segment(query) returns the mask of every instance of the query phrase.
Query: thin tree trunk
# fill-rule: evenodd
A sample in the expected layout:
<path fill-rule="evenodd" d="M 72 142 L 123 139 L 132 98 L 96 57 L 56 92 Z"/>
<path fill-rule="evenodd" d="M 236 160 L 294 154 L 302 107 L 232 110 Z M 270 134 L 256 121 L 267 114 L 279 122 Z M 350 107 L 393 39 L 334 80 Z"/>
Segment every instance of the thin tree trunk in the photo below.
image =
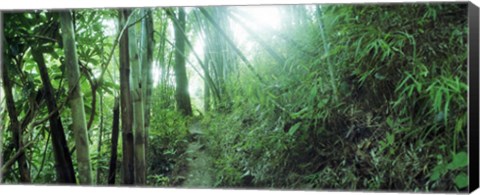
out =
<path fill-rule="evenodd" d="M 207 35 L 209 41 L 209 45 L 211 45 L 212 57 L 213 63 L 212 67 L 215 74 L 217 84 L 219 93 L 221 98 L 218 98 L 215 105 L 217 110 L 222 110 L 230 105 L 226 104 L 228 99 L 225 87 L 225 75 L 226 65 L 230 62 L 227 62 L 227 56 L 230 52 L 225 40 L 231 38 L 227 36 L 229 33 L 225 30 L 228 30 L 227 25 L 224 20 L 223 15 L 222 17 L 223 12 L 222 8 L 213 8 L 212 11 L 212 17 L 217 24 L 217 29 L 214 30 L 210 28 L 207 28 L 212 32 Z M 224 31 L 226 36 L 222 40 L 217 38 L 222 36 L 219 30 Z M 208 25 L 213 28 L 213 23 L 212 25 Z"/>
<path fill-rule="evenodd" d="M 209 83 L 206 79 L 204 82 L 204 111 L 205 113 L 210 111 L 210 90 Z M 205 58 L 204 56 L 205 66 L 204 73 L 205 75 L 209 74 L 209 62 L 210 60 L 206 52 L 209 50 L 205 49 Z"/>
<path fill-rule="evenodd" d="M 100 161 L 101 163 L 100 158 L 102 157 L 101 152 L 102 141 L 103 129 L 104 116 L 103 115 L 103 103 L 104 105 L 103 98 L 103 94 L 101 88 L 100 91 L 100 121 L 99 134 L 97 152 L 97 162 L 96 179 L 96 183 L 99 184 L 100 184 L 100 168 L 101 166 Z"/>
<path fill-rule="evenodd" d="M 141 57 L 142 67 L 142 75 L 146 78 L 142 80 L 144 103 L 144 148 L 145 154 L 147 154 L 148 142 L 148 133 L 150 124 L 151 104 L 151 99 L 153 84 L 152 76 L 151 72 L 153 59 L 153 48 L 154 42 L 153 19 L 152 10 L 144 10 L 148 16 L 142 21 L 142 36 L 141 43 L 142 53 Z"/>
<path fill-rule="evenodd" d="M 278 64 L 284 67 L 285 67 L 285 62 L 286 62 L 285 58 L 278 53 L 266 42 L 256 33 L 249 28 L 240 20 L 234 15 L 230 14 L 230 18 L 234 19 L 242 28 L 246 30 L 248 34 L 254 38 L 259 44 L 262 47 L 272 56 L 274 60 L 276 60 Z"/>
<path fill-rule="evenodd" d="M 59 183 L 68 184 L 68 183 L 72 184 L 76 182 L 75 174 L 71 157 L 68 150 L 68 146 L 60 116 L 52 87 L 43 55 L 43 54 L 38 51 L 32 47 L 31 53 L 38 66 L 41 79 L 43 84 L 44 96 L 47 106 L 48 112 L 54 114 L 49 118 L 51 134 L 53 151 L 55 159 L 55 165 L 57 177 Z"/>
<path fill-rule="evenodd" d="M 218 99 L 220 99 L 220 93 L 217 86 L 215 85 L 214 81 L 211 77 L 209 71 L 206 70 L 206 66 L 195 51 L 193 46 L 189 40 L 186 34 L 185 29 L 181 28 L 178 28 L 186 44 L 187 44 L 197 60 L 199 64 L 202 68 L 204 72 L 204 76 L 202 76 L 199 72 L 200 77 L 205 81 L 209 82 L 211 88 Z M 174 23 L 175 25 L 180 26 L 178 19 L 174 17 L 173 13 L 169 12 L 167 12 L 170 17 Z M 176 47 L 176 52 L 177 51 L 186 59 L 188 58 L 187 57 L 185 53 L 177 48 Z M 193 66 L 194 67 L 192 63 L 188 62 Z M 165 41 L 170 43 L 168 40 Z M 172 45 L 173 46 L 175 47 L 176 46 Z"/>
<path fill-rule="evenodd" d="M 169 70 L 168 72 L 169 66 L 168 66 L 170 59 L 167 55 L 171 56 L 171 53 L 166 53 L 166 47 L 167 33 L 168 21 L 164 14 L 161 16 L 162 21 L 160 24 L 160 32 L 158 33 L 160 37 L 159 41 L 159 45 L 157 55 L 157 59 L 159 59 L 159 65 L 161 70 L 160 87 L 161 88 L 160 92 L 161 96 L 160 97 L 162 101 L 161 107 L 166 108 L 170 102 L 165 96 L 167 95 L 166 90 L 166 86 Z M 167 62 L 168 59 L 168 64 Z"/>
<path fill-rule="evenodd" d="M 4 62 L 7 61 L 6 63 L 1 63 L 2 69 L 3 88 L 5 93 L 6 101 L 6 106 L 10 120 L 10 124 L 13 135 L 13 141 L 15 148 L 17 152 L 23 147 L 22 134 L 22 129 L 17 117 L 18 117 L 12 92 L 12 85 L 9 76 L 9 71 L 7 67 L 7 63 L 9 65 L 8 58 L 6 61 L 4 58 Z M 21 153 L 17 160 L 18 165 L 20 174 L 20 183 L 31 183 L 30 175 L 26 161 L 26 157 L 24 153 Z"/>
<path fill-rule="evenodd" d="M 328 57 L 329 49 L 328 41 L 326 37 L 322 20 L 322 15 L 321 8 L 318 6 L 316 7 L 317 17 L 318 15 L 320 33 L 322 38 L 324 50 L 325 55 L 327 55 L 326 59 L 327 59 L 328 72 L 329 72 L 330 79 L 330 83 L 333 91 L 334 99 L 335 100 L 339 99 L 338 98 L 338 92 L 336 82 L 336 78 L 334 74 L 334 68 L 332 63 L 330 59 L 330 57 Z"/>
<path fill-rule="evenodd" d="M 218 51 L 220 50 L 217 38 L 218 32 L 214 31 L 211 26 L 207 23 L 202 25 L 205 32 L 205 52 L 204 50 L 205 57 L 205 61 L 208 67 L 208 68 L 204 69 L 204 72 L 209 74 L 212 78 L 210 83 L 208 83 L 208 87 L 205 88 L 210 90 L 205 92 L 211 95 L 211 91 L 215 97 L 212 102 L 211 97 L 205 97 L 205 101 L 210 102 L 208 103 L 216 106 L 220 104 L 224 98 L 223 94 L 221 94 L 222 88 L 221 90 L 221 84 L 218 73 L 218 69 L 217 64 L 222 63 L 219 58 L 220 54 Z M 209 104 L 208 107 L 210 110 L 211 106 Z M 198 16 L 196 21 L 199 21 Z"/>
<path fill-rule="evenodd" d="M 129 52 L 132 74 L 131 72 L 132 84 L 132 91 L 131 95 L 133 103 L 133 117 L 134 139 L 134 155 L 135 159 L 134 163 L 135 167 L 135 184 L 140 185 L 144 185 L 146 180 L 145 171 L 146 163 L 145 165 L 144 128 L 144 111 L 142 78 L 141 72 L 142 73 L 138 49 L 137 34 L 135 26 L 134 26 L 128 30 L 129 36 L 128 45 L 129 43 Z M 137 14 L 133 13 L 135 15 L 131 17 L 137 17 Z"/>
<path fill-rule="evenodd" d="M 1 157 L 3 154 L 3 139 L 4 129 L 3 114 L 0 114 L 0 167 L 2 167 L 3 162 L 3 158 Z M 4 111 L 3 102 L 4 104 L 3 85 L 3 81 L 2 76 L 0 76 L 0 113 L 5 113 Z M 4 27 L 3 26 L 3 14 L 4 13 L 0 12 L 0 26 Z M 4 51 L 3 48 L 3 40 L 2 40 L 0 44 L 0 51 Z M 0 65 L 0 75 L 4 75 L 3 74 L 3 67 L 4 66 Z M 0 38 L 4 40 L 3 35 L 3 30 L 0 30 Z M 0 183 L 2 183 L 2 175 L 4 175 L 0 173 Z M 1 56 L 2 56 L 1 54 L 0 55 Z"/>
<path fill-rule="evenodd" d="M 119 98 L 115 96 L 115 101 L 113 111 L 112 133 L 111 144 L 111 153 L 109 165 L 108 184 L 112 184 L 111 185 L 115 184 L 116 173 L 117 153 L 118 144 L 119 130 Z"/>
<path fill-rule="evenodd" d="M 188 116 L 192 115 L 192 112 L 190 96 L 188 90 L 188 80 L 186 72 L 185 63 L 185 57 L 180 53 L 185 53 L 185 40 L 182 34 L 181 29 L 185 29 L 186 24 L 185 19 L 185 13 L 183 8 L 178 8 L 178 24 L 174 25 L 175 39 L 175 46 L 177 49 L 175 52 L 175 70 L 176 86 L 176 90 L 175 97 L 176 95 L 177 108 L 183 115 Z"/>
<path fill-rule="evenodd" d="M 92 185 L 92 176 L 91 165 L 89 155 L 89 149 L 86 120 L 85 117 L 84 104 L 82 94 L 80 89 L 79 80 L 80 75 L 75 43 L 75 35 L 73 31 L 73 20 L 70 11 L 60 12 L 60 24 L 62 31 L 62 35 L 65 53 L 66 75 L 68 81 L 69 87 L 72 91 L 72 95 L 69 101 L 72 113 L 73 129 L 75 140 L 77 158 L 80 182 L 80 184 L 88 185 Z"/>
<path fill-rule="evenodd" d="M 3 154 L 3 139 L 4 129 L 3 114 L 0 114 L 0 156 L 4 155 Z M 0 113 L 5 113 L 3 105 L 3 83 L 1 80 L 3 79 L 0 79 Z M 0 157 L 0 167 L 2 167 L 3 163 L 3 158 Z M 2 183 L 2 175 L 4 174 L 0 174 L 0 183 Z M 2 74 L 0 69 L 0 75 Z M 0 20 L 2 19 L 0 16 Z M 1 46 L 0 49 L 1 51 Z"/>
<path fill-rule="evenodd" d="M 219 26 L 210 15 L 204 8 L 199 8 L 199 9 L 204 16 L 227 42 L 237 54 L 240 58 L 247 66 L 262 84 L 266 83 L 265 82 L 261 76 L 256 72 L 253 66 L 244 55 L 233 42 Z"/>
<path fill-rule="evenodd" d="M 217 47 L 216 48 L 216 54 L 217 60 L 216 67 L 216 71 L 218 82 L 218 86 L 220 93 L 222 96 L 222 101 L 220 101 L 222 105 L 218 107 L 221 108 L 225 106 L 223 100 L 226 100 L 225 96 L 224 98 L 225 92 L 225 75 L 224 73 L 226 68 L 224 67 L 227 65 L 226 56 L 227 55 L 229 50 L 228 49 L 226 44 L 225 43 L 225 39 L 220 39 L 216 38 L 217 37 L 221 36 L 220 32 L 216 31 L 215 36 L 216 34 L 215 40 L 216 39 L 215 43 Z M 226 35 L 229 35 L 225 28 L 226 27 L 224 19 L 222 16 L 223 11 L 222 8 L 216 8 L 213 9 L 212 17 L 214 18 L 218 25 L 219 29 L 221 29 L 221 31 L 225 32 Z"/>
<path fill-rule="evenodd" d="M 132 130 L 133 120 L 133 114 L 131 97 L 130 84 L 130 73 L 129 50 L 128 46 L 129 40 L 129 33 L 127 29 L 122 35 L 120 41 L 119 45 L 120 55 L 120 87 L 121 109 L 122 131 L 122 139 L 123 161 L 122 167 L 123 169 L 122 181 L 124 185 L 133 185 L 135 181 L 134 150 L 134 136 Z M 130 13 L 128 10 L 120 10 L 120 29 L 124 26 Z"/>

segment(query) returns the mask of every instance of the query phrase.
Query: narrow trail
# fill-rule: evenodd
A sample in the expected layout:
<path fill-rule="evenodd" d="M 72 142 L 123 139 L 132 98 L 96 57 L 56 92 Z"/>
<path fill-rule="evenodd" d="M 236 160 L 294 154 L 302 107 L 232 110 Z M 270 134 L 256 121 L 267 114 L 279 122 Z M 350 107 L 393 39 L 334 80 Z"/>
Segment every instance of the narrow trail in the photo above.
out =
<path fill-rule="evenodd" d="M 186 179 L 183 183 L 182 187 L 193 188 L 209 188 L 213 186 L 213 177 L 211 165 L 211 159 L 208 155 L 204 150 L 205 147 L 202 142 L 203 139 L 201 138 L 203 134 L 200 127 L 200 121 L 196 121 L 191 125 L 189 129 L 189 133 L 194 137 L 194 141 L 190 142 L 187 148 L 186 154 L 187 162 L 188 162 L 186 174 Z"/>

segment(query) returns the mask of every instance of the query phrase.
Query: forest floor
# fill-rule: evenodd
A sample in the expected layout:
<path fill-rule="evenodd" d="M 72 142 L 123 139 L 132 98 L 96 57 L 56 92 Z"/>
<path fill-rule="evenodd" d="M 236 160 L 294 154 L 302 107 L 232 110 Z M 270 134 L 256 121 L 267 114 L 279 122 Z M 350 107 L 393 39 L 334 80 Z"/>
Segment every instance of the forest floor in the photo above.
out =
<path fill-rule="evenodd" d="M 209 155 L 205 152 L 204 147 L 201 136 L 203 134 L 200 127 L 200 121 L 196 121 L 191 125 L 189 129 L 189 133 L 194 137 L 194 141 L 190 142 L 187 148 L 186 153 L 188 163 L 187 168 L 186 175 L 186 179 L 183 183 L 183 187 L 192 188 L 208 188 L 213 186 L 211 159 Z"/>

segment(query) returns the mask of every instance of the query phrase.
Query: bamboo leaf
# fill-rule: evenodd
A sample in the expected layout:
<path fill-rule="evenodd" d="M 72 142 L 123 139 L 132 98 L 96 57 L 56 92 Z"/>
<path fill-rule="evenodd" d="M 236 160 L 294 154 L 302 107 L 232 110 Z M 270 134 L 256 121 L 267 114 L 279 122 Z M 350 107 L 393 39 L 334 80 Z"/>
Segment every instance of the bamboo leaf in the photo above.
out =
<path fill-rule="evenodd" d="M 294 125 L 289 129 L 288 134 L 291 135 L 295 134 L 295 133 L 299 128 L 301 124 L 301 122 L 299 122 Z"/>

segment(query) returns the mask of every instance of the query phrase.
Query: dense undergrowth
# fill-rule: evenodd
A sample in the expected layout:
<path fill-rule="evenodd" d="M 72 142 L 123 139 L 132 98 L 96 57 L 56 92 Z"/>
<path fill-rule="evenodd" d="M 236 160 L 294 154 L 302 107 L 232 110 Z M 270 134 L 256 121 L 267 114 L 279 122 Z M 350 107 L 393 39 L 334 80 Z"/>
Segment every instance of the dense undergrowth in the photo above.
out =
<path fill-rule="evenodd" d="M 149 141 L 147 150 L 148 166 L 148 174 L 147 181 L 149 185 L 160 186 L 176 186 L 180 184 L 179 178 L 184 170 L 186 169 L 185 153 L 189 140 L 189 136 L 188 127 L 190 119 L 184 117 L 178 112 L 173 109 L 171 104 L 167 104 L 167 100 L 153 102 L 152 112 L 156 115 L 152 119 L 151 131 L 149 133 Z M 153 98 L 161 98 L 160 94 L 157 93 L 153 94 Z"/>
<path fill-rule="evenodd" d="M 467 29 L 464 5 L 413 5 L 396 5 L 332 6 L 322 7 L 322 18 L 327 37 L 322 39 L 321 32 L 314 22 L 297 25 L 293 33 L 306 50 L 323 47 L 326 38 L 329 48 L 327 54 L 317 53 L 308 56 L 294 48 L 284 52 L 289 55 L 284 69 L 264 58 L 255 58 L 259 73 L 269 80 L 263 85 L 256 82 L 247 73 L 240 78 L 241 84 L 228 86 L 232 91 L 232 110 L 207 115 L 203 122 L 208 142 L 207 149 L 214 159 L 216 187 L 298 188 L 317 189 L 440 191 L 464 190 L 467 184 L 466 144 L 467 114 Z M 329 65 L 334 66 L 334 72 L 327 71 Z M 330 77 L 331 73 L 335 74 L 332 87 Z"/>

